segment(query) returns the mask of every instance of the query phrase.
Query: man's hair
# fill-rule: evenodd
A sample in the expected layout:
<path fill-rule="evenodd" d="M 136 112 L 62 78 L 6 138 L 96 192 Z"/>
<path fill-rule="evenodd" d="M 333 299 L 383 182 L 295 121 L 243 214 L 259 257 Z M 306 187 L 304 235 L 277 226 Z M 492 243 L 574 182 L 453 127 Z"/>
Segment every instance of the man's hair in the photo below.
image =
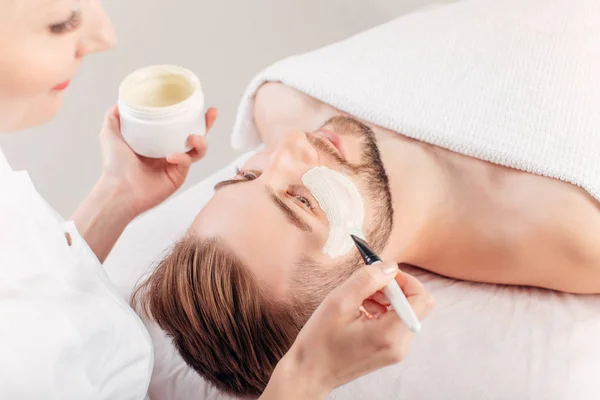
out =
<path fill-rule="evenodd" d="M 304 324 L 330 291 L 347 279 L 363 262 L 358 253 L 330 265 L 320 265 L 309 257 L 299 260 L 290 277 L 290 289 L 284 299 L 273 300 L 247 267 L 218 238 L 204 239 L 187 236 L 175 245 L 171 253 L 160 262 L 152 275 L 135 292 L 133 298 L 134 307 L 155 321 L 171 338 L 178 351 L 187 364 L 220 390 L 236 396 L 258 396 L 264 391 L 276 365 L 289 349 Z M 375 135 L 369 127 L 354 119 L 346 117 L 334 117 L 324 125 L 334 124 L 340 129 L 366 138 L 362 165 L 354 166 L 353 173 L 357 173 L 357 167 L 368 183 L 370 191 L 381 197 L 373 207 L 375 214 L 372 224 L 378 229 L 368 233 L 369 243 L 379 253 L 386 245 L 393 227 L 393 211 L 388 178 L 377 147 Z"/>
<path fill-rule="evenodd" d="M 301 328 L 314 310 L 308 308 L 301 303 L 291 306 L 291 302 L 273 302 L 268 299 L 250 272 L 234 254 L 216 239 L 201 239 L 186 237 L 175 245 L 171 253 L 159 263 L 153 274 L 134 293 L 132 300 L 135 307 L 148 317 L 152 318 L 171 338 L 178 351 L 187 364 L 219 389 L 229 394 L 239 396 L 259 396 L 264 390 L 276 365 L 289 349 Z"/>

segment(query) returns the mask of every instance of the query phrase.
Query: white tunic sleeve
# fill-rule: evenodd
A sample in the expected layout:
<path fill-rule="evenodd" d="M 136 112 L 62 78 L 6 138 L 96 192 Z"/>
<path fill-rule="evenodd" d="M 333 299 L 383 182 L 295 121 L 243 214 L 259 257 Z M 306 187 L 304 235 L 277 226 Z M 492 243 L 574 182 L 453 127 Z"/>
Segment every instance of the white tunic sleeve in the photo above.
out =
<path fill-rule="evenodd" d="M 130 399 L 141 400 L 146 397 L 153 361 L 151 340 L 140 319 L 112 287 L 100 264 L 72 223 L 65 224 L 39 195 L 25 172 L 9 172 L 0 170 L 0 399 Z M 73 243 L 69 247 L 64 232 L 69 232 Z"/>

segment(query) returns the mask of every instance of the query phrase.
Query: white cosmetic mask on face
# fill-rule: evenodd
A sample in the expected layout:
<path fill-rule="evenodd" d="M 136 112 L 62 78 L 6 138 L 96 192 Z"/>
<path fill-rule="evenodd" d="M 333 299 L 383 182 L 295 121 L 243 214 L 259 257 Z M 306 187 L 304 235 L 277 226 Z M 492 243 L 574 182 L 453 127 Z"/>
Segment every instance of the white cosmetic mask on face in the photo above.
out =
<path fill-rule="evenodd" d="M 349 234 L 364 237 L 363 231 L 364 215 L 364 202 L 357 188 L 349 177 L 321 165 L 310 170 L 301 178 L 303 183 L 316 199 L 328 219 L 330 231 L 328 239 L 322 251 L 332 259 L 346 254 L 355 246 Z"/>

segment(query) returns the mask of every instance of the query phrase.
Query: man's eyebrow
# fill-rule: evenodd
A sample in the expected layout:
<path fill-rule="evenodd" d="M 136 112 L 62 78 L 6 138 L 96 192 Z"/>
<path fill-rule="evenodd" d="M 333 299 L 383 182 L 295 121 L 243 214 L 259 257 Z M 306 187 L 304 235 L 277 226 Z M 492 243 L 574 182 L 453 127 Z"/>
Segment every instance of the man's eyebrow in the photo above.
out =
<path fill-rule="evenodd" d="M 278 197 L 270 187 L 266 187 L 266 189 L 270 199 L 273 201 L 284 214 L 289 221 L 303 231 L 308 232 L 312 232 L 312 229 L 308 223 L 303 219 L 293 210 L 284 202 Z"/>
<path fill-rule="evenodd" d="M 218 183 L 214 186 L 214 189 L 215 191 L 220 189 L 226 186 L 232 185 L 240 183 L 248 182 L 250 180 L 241 178 L 239 179 L 233 179 L 222 181 Z"/>
<path fill-rule="evenodd" d="M 303 231 L 308 232 L 312 232 L 312 229 L 308 223 L 303 219 L 293 210 L 284 202 L 278 197 L 270 187 L 266 187 L 267 193 L 269 197 L 278 207 L 284 214 L 289 221 Z M 220 189 L 226 186 L 247 182 L 250 180 L 244 179 L 230 179 L 217 183 L 214 187 L 215 191 Z"/>

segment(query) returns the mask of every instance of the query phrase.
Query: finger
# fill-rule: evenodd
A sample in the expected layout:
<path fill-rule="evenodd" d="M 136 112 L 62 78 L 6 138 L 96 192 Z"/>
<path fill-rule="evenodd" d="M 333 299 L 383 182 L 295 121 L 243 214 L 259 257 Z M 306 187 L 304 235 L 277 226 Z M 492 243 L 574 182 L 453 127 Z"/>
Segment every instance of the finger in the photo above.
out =
<path fill-rule="evenodd" d="M 186 154 L 190 155 L 193 163 L 203 158 L 206 153 L 207 149 L 207 142 L 205 137 L 197 135 L 190 135 L 188 139 L 188 144 L 194 148 Z"/>
<path fill-rule="evenodd" d="M 432 296 L 416 278 L 409 274 L 400 271 L 397 276 L 396 280 L 404 292 L 411 307 L 417 316 L 421 321 L 427 317 L 434 307 L 435 303 Z M 393 309 L 385 313 L 380 314 L 378 320 L 373 323 L 364 327 L 375 339 L 379 337 L 384 333 L 393 337 L 401 338 L 410 333 L 409 329 L 403 322 Z"/>
<path fill-rule="evenodd" d="M 120 114 L 119 109 L 117 104 L 112 105 L 107 111 L 105 116 L 105 120 L 108 120 L 112 118 L 116 118 L 116 119 L 120 118 Z"/>
<path fill-rule="evenodd" d="M 188 154 L 191 158 L 192 159 L 192 163 L 198 161 L 204 157 L 206 153 L 206 149 L 202 150 L 198 150 L 194 149 L 195 150 L 191 150 Z"/>
<path fill-rule="evenodd" d="M 402 271 L 400 271 L 396 277 L 396 280 L 404 293 L 408 301 L 411 305 L 417 316 L 420 320 L 424 319 L 430 312 L 434 308 L 435 304 L 434 298 L 432 296 L 418 279 L 411 275 Z"/>
<path fill-rule="evenodd" d="M 187 144 L 195 148 L 202 148 L 207 146 L 207 141 L 205 137 L 203 136 L 193 134 L 189 136 L 187 140 Z"/>
<path fill-rule="evenodd" d="M 380 263 L 375 265 L 368 265 L 361 268 L 354 273 L 348 280 L 343 283 L 332 292 L 332 296 L 339 296 L 346 306 L 348 311 L 354 310 L 362 304 L 364 300 L 368 298 L 381 289 L 394 278 L 398 271 L 396 263 Z"/>
<path fill-rule="evenodd" d="M 218 110 L 212 107 L 207 110 L 207 111 L 205 115 L 206 131 L 207 133 L 210 131 L 216 120 L 218 115 Z"/>
<path fill-rule="evenodd" d="M 119 127 L 121 122 L 121 115 L 119 112 L 119 108 L 116 104 L 109 108 L 104 117 L 104 122 L 105 126 L 112 127 Z"/>
<path fill-rule="evenodd" d="M 400 270 L 396 277 L 397 282 L 407 298 L 417 295 L 421 294 L 426 290 L 420 281 L 411 275 Z"/>
<path fill-rule="evenodd" d="M 106 113 L 104 119 L 104 126 L 100 134 L 109 135 L 116 135 L 120 136 L 120 115 L 119 110 L 117 105 L 113 105 Z"/>
<path fill-rule="evenodd" d="M 389 300 L 385 295 L 383 292 L 379 291 L 377 292 L 369 298 L 369 299 L 374 301 L 384 306 L 388 306 L 391 304 Z"/>
<path fill-rule="evenodd" d="M 364 309 L 368 312 L 367 313 L 374 317 L 377 317 L 381 315 L 386 313 L 388 311 L 386 307 L 374 301 L 370 300 L 365 300 L 363 304 Z"/>
<path fill-rule="evenodd" d="M 185 167 L 189 167 L 192 163 L 192 158 L 189 154 L 185 153 L 178 153 L 167 156 L 166 160 L 168 163 L 177 165 Z"/>
<path fill-rule="evenodd" d="M 201 159 L 205 156 L 206 152 L 206 149 L 194 149 L 187 153 L 190 157 L 192 161 L 192 163 L 197 161 Z"/>
<path fill-rule="evenodd" d="M 411 296 L 407 296 L 407 298 L 411 307 L 420 321 L 424 320 L 432 310 L 435 304 L 433 297 L 427 292 L 424 290 L 419 293 Z M 382 323 L 384 326 L 380 329 L 393 329 L 394 324 L 400 324 L 404 327 L 406 327 L 396 312 L 394 311 L 387 313 L 389 314 L 382 317 Z"/>

